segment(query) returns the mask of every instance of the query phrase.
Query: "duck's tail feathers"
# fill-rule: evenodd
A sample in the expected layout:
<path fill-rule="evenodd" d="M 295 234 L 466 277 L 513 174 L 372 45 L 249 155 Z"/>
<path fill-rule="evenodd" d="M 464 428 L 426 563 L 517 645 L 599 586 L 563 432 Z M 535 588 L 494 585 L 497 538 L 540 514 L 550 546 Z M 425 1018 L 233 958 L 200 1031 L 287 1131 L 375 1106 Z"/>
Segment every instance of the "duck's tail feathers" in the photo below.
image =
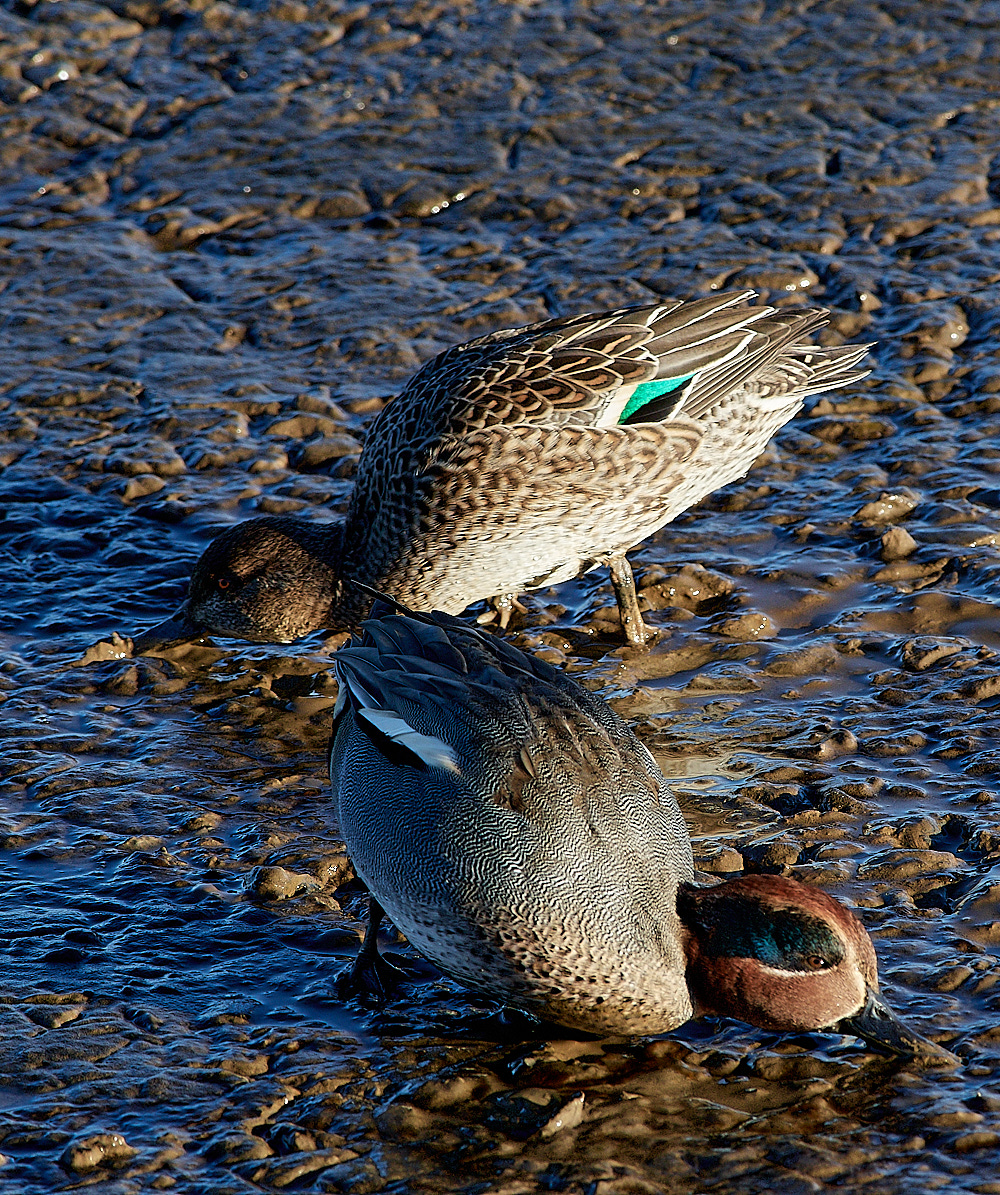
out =
<path fill-rule="evenodd" d="M 759 407 L 788 408 L 791 415 L 806 396 L 857 381 L 869 372 L 853 369 L 872 345 L 842 345 L 827 348 L 808 342 L 808 335 L 829 322 L 826 309 L 784 309 L 762 308 L 762 315 L 732 337 L 742 334 L 743 342 L 734 350 L 716 339 L 715 347 L 727 349 L 681 389 L 665 394 L 642 407 L 629 421 L 651 422 L 681 419 L 697 422 L 707 416 L 728 396 L 748 386 L 748 401 Z"/>
<path fill-rule="evenodd" d="M 872 370 L 854 368 L 875 345 L 875 341 L 864 344 L 850 344 L 825 348 L 809 345 L 796 345 L 788 349 L 789 360 L 783 364 L 790 371 L 793 365 L 793 361 L 797 360 L 802 370 L 802 380 L 794 389 L 802 398 L 832 388 L 848 385 L 867 377 Z"/>

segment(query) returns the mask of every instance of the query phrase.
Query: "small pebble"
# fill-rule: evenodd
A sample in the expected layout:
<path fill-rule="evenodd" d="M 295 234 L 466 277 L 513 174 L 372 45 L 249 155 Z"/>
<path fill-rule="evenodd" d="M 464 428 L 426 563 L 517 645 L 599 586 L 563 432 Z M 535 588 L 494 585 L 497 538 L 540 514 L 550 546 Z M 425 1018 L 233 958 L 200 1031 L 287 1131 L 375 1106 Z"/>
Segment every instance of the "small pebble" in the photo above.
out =
<path fill-rule="evenodd" d="M 63 1151 L 60 1161 L 64 1168 L 75 1173 L 84 1174 L 103 1166 L 114 1167 L 124 1165 L 137 1155 L 137 1150 L 128 1144 L 124 1137 L 115 1133 L 102 1133 L 76 1140 Z"/>
<path fill-rule="evenodd" d="M 881 560 L 888 562 L 897 561 L 907 557 L 917 550 L 919 544 L 906 529 L 896 526 L 892 526 L 881 536 Z"/>
<path fill-rule="evenodd" d="M 727 619 L 718 624 L 714 628 L 718 634 L 740 641 L 748 641 L 774 637 L 777 633 L 777 628 L 767 615 L 756 612 L 748 612 L 737 617 Z"/>
<path fill-rule="evenodd" d="M 895 493 L 883 492 L 877 500 L 864 504 L 855 514 L 855 519 L 862 522 L 875 523 L 886 523 L 895 522 L 912 512 L 919 503 L 918 495 L 911 493 Z"/>
<path fill-rule="evenodd" d="M 295 873 L 279 866 L 263 866 L 253 871 L 247 888 L 263 900 L 279 901 L 291 898 L 301 891 L 318 887 L 318 882 L 313 876 L 301 873 Z"/>

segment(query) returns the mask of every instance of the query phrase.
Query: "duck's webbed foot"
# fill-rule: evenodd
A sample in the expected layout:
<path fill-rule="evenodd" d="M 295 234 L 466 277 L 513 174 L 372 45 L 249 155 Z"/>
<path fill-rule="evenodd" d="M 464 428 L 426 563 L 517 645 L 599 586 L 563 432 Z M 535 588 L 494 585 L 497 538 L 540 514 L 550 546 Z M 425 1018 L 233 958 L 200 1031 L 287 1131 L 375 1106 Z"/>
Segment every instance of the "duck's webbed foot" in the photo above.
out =
<path fill-rule="evenodd" d="M 374 897 L 369 897 L 369 919 L 363 942 L 351 968 L 336 980 L 335 989 L 339 998 L 346 999 L 353 996 L 368 997 L 380 1006 L 386 1002 L 392 992 L 405 976 L 404 972 L 386 961 L 379 953 L 377 937 L 379 927 L 385 915 L 383 909 Z"/>
<path fill-rule="evenodd" d="M 641 647 L 645 645 L 654 632 L 644 624 L 639 607 L 632 569 L 625 555 L 608 557 L 611 580 L 618 606 L 623 630 L 630 645 Z"/>
<path fill-rule="evenodd" d="M 478 617 L 477 622 L 480 626 L 498 620 L 500 629 L 506 630 L 512 613 L 515 609 L 521 613 L 526 613 L 526 607 L 518 601 L 514 593 L 505 593 L 488 599 L 491 609 Z"/>

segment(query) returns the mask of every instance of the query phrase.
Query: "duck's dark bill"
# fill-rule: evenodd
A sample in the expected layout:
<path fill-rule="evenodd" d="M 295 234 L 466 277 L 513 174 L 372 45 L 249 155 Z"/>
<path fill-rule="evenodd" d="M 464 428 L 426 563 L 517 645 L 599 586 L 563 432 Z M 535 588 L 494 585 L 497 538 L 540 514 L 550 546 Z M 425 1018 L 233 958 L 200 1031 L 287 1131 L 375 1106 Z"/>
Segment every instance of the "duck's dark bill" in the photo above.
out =
<path fill-rule="evenodd" d="M 941 1049 L 909 1028 L 875 992 L 869 989 L 866 1004 L 858 1013 L 839 1022 L 836 1027 L 838 1031 L 857 1035 L 871 1045 L 881 1047 L 893 1053 L 909 1057 L 919 1054 L 942 1054 Z"/>
<path fill-rule="evenodd" d="M 149 651 L 162 649 L 200 637 L 205 632 L 190 617 L 188 605 L 186 601 L 171 617 L 157 625 L 133 637 L 133 656 L 137 656 Z"/>

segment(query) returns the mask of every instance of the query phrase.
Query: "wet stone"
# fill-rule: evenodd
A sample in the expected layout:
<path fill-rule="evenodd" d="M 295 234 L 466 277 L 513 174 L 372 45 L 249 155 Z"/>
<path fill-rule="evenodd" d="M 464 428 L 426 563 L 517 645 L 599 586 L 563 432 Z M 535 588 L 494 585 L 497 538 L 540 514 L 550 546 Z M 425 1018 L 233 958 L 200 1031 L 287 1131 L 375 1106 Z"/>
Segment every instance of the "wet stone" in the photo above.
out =
<path fill-rule="evenodd" d="M 973 976 L 974 972 L 971 968 L 964 966 L 957 966 L 949 969 L 934 980 L 931 985 L 934 991 L 949 992 L 954 991 Z"/>
<path fill-rule="evenodd" d="M 747 871 L 752 873 L 781 874 L 785 868 L 797 862 L 801 851 L 800 845 L 791 840 L 780 840 L 767 843 L 748 846 L 743 848 L 742 854 Z"/>
<path fill-rule="evenodd" d="M 744 863 L 742 855 L 736 850 L 730 847 L 721 846 L 705 854 L 696 855 L 696 866 L 700 869 L 714 875 L 723 875 L 743 871 Z"/>
<path fill-rule="evenodd" d="M 750 1068 L 755 1076 L 773 1081 L 779 1078 L 785 1081 L 822 1078 L 835 1078 L 850 1072 L 852 1068 L 848 1063 L 825 1061 L 810 1054 L 776 1055 L 765 1054 L 754 1059 Z"/>
<path fill-rule="evenodd" d="M 297 464 L 306 469 L 317 468 L 331 461 L 337 461 L 344 457 L 360 453 L 361 445 L 350 436 L 341 435 L 337 436 L 329 436 L 309 441 L 303 448 L 296 461 Z"/>
<path fill-rule="evenodd" d="M 894 523 L 910 514 L 919 503 L 919 498 L 915 493 L 893 492 L 883 492 L 878 499 L 865 504 L 856 511 L 855 518 L 862 522 L 878 524 Z"/>
<path fill-rule="evenodd" d="M 29 1019 L 36 1024 L 48 1029 L 56 1029 L 77 1019 L 84 1010 L 85 1005 L 58 1005 L 56 1006 L 38 1006 L 28 1009 L 26 1013 Z"/>
<path fill-rule="evenodd" d="M 360 447 L 354 439 L 344 434 L 342 422 L 329 414 L 311 413 L 304 412 L 276 420 L 267 429 L 268 435 L 285 437 L 293 439 L 307 439 L 318 434 L 334 443 L 341 442 L 352 444 L 350 451 L 359 451 Z"/>
<path fill-rule="evenodd" d="M 901 652 L 904 665 L 914 671 L 924 671 L 953 657 L 969 646 L 968 641 L 964 640 L 946 639 L 928 636 L 918 636 L 906 641 Z"/>
<path fill-rule="evenodd" d="M 136 1156 L 137 1150 L 128 1144 L 124 1137 L 115 1133 L 101 1133 L 78 1139 L 65 1148 L 60 1158 L 61 1164 L 69 1171 L 79 1174 L 85 1174 L 104 1167 L 113 1168 L 124 1166 Z"/>
<path fill-rule="evenodd" d="M 895 835 L 901 846 L 921 850 L 929 850 L 931 846 L 931 839 L 941 831 L 941 823 L 938 819 L 930 817 L 922 817 L 906 820 L 899 824 Z"/>
<path fill-rule="evenodd" d="M 810 752 L 818 760 L 831 760 L 844 755 L 851 755 L 858 751 L 859 743 L 853 732 L 845 728 L 839 728 L 816 744 Z"/>
<path fill-rule="evenodd" d="M 132 478 L 153 475 L 163 478 L 175 477 L 185 472 L 186 466 L 183 460 L 172 446 L 161 440 L 152 438 L 133 450 L 125 448 L 112 452 L 103 462 L 104 471 L 121 473 Z"/>
<path fill-rule="evenodd" d="M 955 1153 L 964 1154 L 982 1150 L 995 1150 L 1000 1144 L 1000 1133 L 989 1130 L 984 1130 L 961 1134 L 951 1143 L 951 1148 Z"/>
<path fill-rule="evenodd" d="M 134 476 L 120 486 L 119 492 L 124 502 L 131 502 L 162 490 L 166 484 L 163 478 L 153 473 L 147 473 Z"/>
<path fill-rule="evenodd" d="M 675 574 L 665 574 L 664 570 L 650 570 L 641 580 L 640 594 L 653 610 L 674 606 L 689 610 L 696 610 L 708 602 L 729 595 L 736 588 L 730 579 L 698 566 L 686 565 Z"/>
<path fill-rule="evenodd" d="M 794 677 L 820 674 L 836 667 L 839 662 L 839 654 L 833 646 L 828 644 L 816 644 L 810 646 L 785 652 L 767 664 L 763 671 L 766 675 L 776 677 Z"/>
<path fill-rule="evenodd" d="M 777 629 L 771 620 L 767 615 L 753 612 L 748 612 L 737 617 L 726 619 L 715 625 L 714 629 L 717 633 L 726 637 L 741 641 L 749 641 L 766 638 L 770 638 L 777 634 Z"/>
<path fill-rule="evenodd" d="M 429 1112 L 402 1101 L 394 1101 L 389 1107 L 377 1115 L 376 1120 L 380 1133 L 389 1138 L 410 1139 L 419 1139 L 425 1136 L 434 1124 L 434 1118 Z"/>
<path fill-rule="evenodd" d="M 307 1176 L 314 1175 L 323 1170 L 353 1159 L 357 1156 L 353 1150 L 333 1149 L 312 1152 L 296 1157 L 284 1158 L 267 1166 L 259 1181 L 270 1184 L 279 1189 L 284 1189 Z"/>
<path fill-rule="evenodd" d="M 824 812 L 832 810 L 859 817 L 868 812 L 868 806 L 856 797 L 852 795 L 849 786 L 838 786 L 823 789 L 819 796 L 817 807 Z"/>
<path fill-rule="evenodd" d="M 898 882 L 924 875 L 934 875 L 961 869 L 960 861 L 952 853 L 932 850 L 890 850 L 880 852 L 863 863 L 859 869 L 859 878 L 869 881 Z"/>
<path fill-rule="evenodd" d="M 893 526 L 883 533 L 880 541 L 881 547 L 880 555 L 883 561 L 890 562 L 904 559 L 916 551 L 919 545 L 913 537 L 905 528 Z"/>
<path fill-rule="evenodd" d="M 297 873 L 283 867 L 275 866 L 266 866 L 255 869 L 249 880 L 248 890 L 261 899 L 267 901 L 280 901 L 290 899 L 302 892 L 309 891 L 318 887 L 319 883 L 313 876 L 303 873 Z"/>
<path fill-rule="evenodd" d="M 248 1023 L 258 1008 L 259 1002 L 249 998 L 237 998 L 214 1002 L 204 1009 L 196 1023 L 200 1027 L 211 1027 L 225 1025 L 243 1025 Z"/>
<path fill-rule="evenodd" d="M 231 1164 L 243 1161 L 258 1160 L 272 1156 L 274 1150 L 260 1137 L 243 1134 L 226 1133 L 209 1142 L 205 1149 L 206 1157 Z"/>

